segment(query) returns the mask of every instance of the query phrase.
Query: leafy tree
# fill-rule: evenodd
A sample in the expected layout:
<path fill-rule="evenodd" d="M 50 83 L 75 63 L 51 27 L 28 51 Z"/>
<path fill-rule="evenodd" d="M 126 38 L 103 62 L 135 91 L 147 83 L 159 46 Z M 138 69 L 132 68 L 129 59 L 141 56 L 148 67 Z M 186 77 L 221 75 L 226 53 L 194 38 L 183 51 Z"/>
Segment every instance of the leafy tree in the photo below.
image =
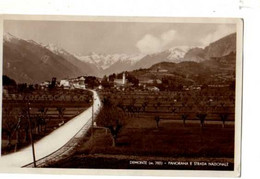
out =
<path fill-rule="evenodd" d="M 33 85 L 29 85 L 28 87 L 28 91 L 31 92 L 33 92 L 35 89 Z"/>
<path fill-rule="evenodd" d="M 114 82 L 115 77 L 116 79 L 116 74 L 114 72 L 111 76 L 110 74 L 108 78 L 110 80 L 108 81 Z"/>
<path fill-rule="evenodd" d="M 139 82 L 139 81 L 135 76 L 128 74 L 126 78 L 126 79 L 136 87 L 138 86 Z"/>
<path fill-rule="evenodd" d="M 17 88 L 18 92 L 22 93 L 26 93 L 27 91 L 27 83 L 21 83 L 23 84 L 18 84 L 17 86 L 18 90 Z"/>
<path fill-rule="evenodd" d="M 110 88 L 110 84 L 106 75 L 105 75 L 102 80 L 101 83 L 102 87 L 105 88 Z"/>
<path fill-rule="evenodd" d="M 114 146 L 115 148 L 118 136 L 118 135 L 123 126 L 126 124 L 127 120 L 127 118 L 123 110 L 111 104 L 111 100 L 110 102 L 109 98 L 104 98 L 102 101 L 103 105 L 102 109 L 99 112 L 96 117 L 96 121 L 97 125 L 102 126 L 108 129 L 109 129 L 113 143 L 112 144 L 113 148 Z"/>
<path fill-rule="evenodd" d="M 99 83 L 98 79 L 94 76 L 87 76 L 85 79 L 85 83 L 88 87 L 93 89 L 94 88 L 98 86 L 99 86 L 100 83 Z"/>
<path fill-rule="evenodd" d="M 16 84 L 15 80 L 12 79 L 5 75 L 3 75 L 3 86 L 16 86 Z"/>
<path fill-rule="evenodd" d="M 204 83 L 201 87 L 201 90 L 207 90 L 208 89 L 208 85 Z"/>
<path fill-rule="evenodd" d="M 56 77 L 53 77 L 51 83 L 48 87 L 50 90 L 54 89 L 56 86 Z"/>

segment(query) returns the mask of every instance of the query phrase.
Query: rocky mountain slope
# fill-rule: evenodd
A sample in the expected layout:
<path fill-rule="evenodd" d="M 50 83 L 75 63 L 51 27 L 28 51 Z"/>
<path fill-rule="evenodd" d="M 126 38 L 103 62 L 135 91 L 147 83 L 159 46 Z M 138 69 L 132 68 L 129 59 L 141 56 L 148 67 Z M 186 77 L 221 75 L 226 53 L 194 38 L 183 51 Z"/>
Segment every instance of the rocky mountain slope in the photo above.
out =
<path fill-rule="evenodd" d="M 78 76 L 88 74 L 94 74 L 97 72 L 85 63 L 83 63 L 75 58 L 67 52 L 63 50 L 57 51 L 53 51 L 49 49 L 49 48 L 31 40 L 26 40 L 20 39 L 8 33 L 4 35 L 3 52 L 3 74 L 8 76 L 14 79 L 19 83 L 38 83 L 47 80 L 51 80 L 52 76 L 58 78 L 56 79 L 77 77 Z"/>
<path fill-rule="evenodd" d="M 147 64 L 143 64 L 146 68 L 130 71 L 129 73 L 134 76 L 140 80 L 152 80 L 157 79 L 170 78 L 177 84 L 187 85 L 192 84 L 229 84 L 230 82 L 235 80 L 236 56 L 236 34 L 234 33 L 220 39 L 212 43 L 208 46 L 204 48 L 193 48 L 187 51 L 183 58 L 178 59 L 179 62 L 171 62 L 167 60 L 167 56 L 168 54 L 164 52 L 154 55 L 143 57 L 148 63 L 150 61 L 155 62 L 159 59 L 166 59 L 162 62 L 154 64 L 153 63 Z"/>
<path fill-rule="evenodd" d="M 220 39 L 210 44 L 203 49 L 201 48 L 193 48 L 188 51 L 185 55 L 183 59 L 180 60 L 182 61 L 191 61 L 200 62 L 211 59 L 212 58 L 217 58 L 221 57 L 226 56 L 232 53 L 236 53 L 236 33 L 233 33 Z"/>

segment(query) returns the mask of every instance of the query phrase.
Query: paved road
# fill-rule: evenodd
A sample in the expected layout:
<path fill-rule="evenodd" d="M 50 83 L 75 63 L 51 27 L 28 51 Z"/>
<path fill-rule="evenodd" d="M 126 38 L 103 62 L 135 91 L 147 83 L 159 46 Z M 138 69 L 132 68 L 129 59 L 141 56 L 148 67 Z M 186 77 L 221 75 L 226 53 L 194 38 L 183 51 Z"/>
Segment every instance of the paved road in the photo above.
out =
<path fill-rule="evenodd" d="M 40 140 L 35 143 L 35 150 L 36 160 L 38 160 L 39 165 L 45 163 L 43 162 L 51 159 L 49 158 L 56 157 L 69 154 L 80 138 L 82 136 L 87 132 L 91 125 L 92 112 L 92 108 L 90 107 L 82 113 L 69 121 L 65 124 Z M 27 165 L 33 162 L 32 151 L 31 145 L 15 153 L 10 154 L 4 156 L 0 158 L 0 166 L 1 168 L 22 167 Z M 92 91 L 94 95 L 94 99 L 95 99 L 93 104 L 94 108 L 94 112 L 97 112 L 101 105 L 100 99 L 95 91 Z"/>

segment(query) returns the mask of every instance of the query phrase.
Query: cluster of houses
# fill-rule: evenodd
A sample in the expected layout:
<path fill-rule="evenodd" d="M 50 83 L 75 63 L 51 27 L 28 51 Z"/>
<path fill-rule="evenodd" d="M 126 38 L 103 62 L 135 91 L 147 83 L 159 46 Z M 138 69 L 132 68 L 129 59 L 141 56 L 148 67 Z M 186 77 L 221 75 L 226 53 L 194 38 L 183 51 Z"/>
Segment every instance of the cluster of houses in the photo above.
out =
<path fill-rule="evenodd" d="M 68 79 L 62 79 L 58 81 L 56 81 L 56 78 L 53 78 L 52 81 L 47 81 L 43 82 L 39 85 L 41 89 L 46 89 L 50 87 L 50 85 L 55 85 L 53 86 L 65 89 L 86 89 L 88 86 L 88 84 L 86 84 L 86 78 L 88 78 L 84 76 L 80 76 L 80 77 Z M 114 79 L 113 84 L 114 84 L 113 87 L 114 88 L 118 90 L 125 90 L 126 88 L 130 88 L 134 85 L 126 79 L 126 75 L 124 72 L 121 79 Z M 141 88 L 151 91 L 159 91 L 159 88 L 156 87 L 152 85 L 154 82 L 154 80 L 149 80 L 151 79 L 147 80 L 140 80 L 139 84 L 137 85 Z M 98 79 L 100 86 L 99 84 L 98 89 L 103 89 L 103 87 L 101 84 L 101 79 Z M 157 80 L 155 81 L 159 84 L 163 82 L 161 80 Z"/>
<path fill-rule="evenodd" d="M 86 89 L 85 81 L 85 77 L 84 76 L 80 76 L 82 77 L 67 79 L 63 79 L 59 81 L 56 81 L 55 77 L 54 79 L 53 77 L 52 81 L 46 81 L 41 83 L 40 86 L 42 89 L 47 88 L 49 88 L 50 85 L 54 83 L 54 86 L 63 88 L 64 89 Z"/>
<path fill-rule="evenodd" d="M 56 81 L 56 78 L 53 78 L 52 81 L 46 81 L 41 83 L 40 86 L 42 89 L 47 88 L 49 88 L 51 85 L 57 87 L 65 89 L 84 89 L 88 88 L 88 81 L 89 81 L 87 76 L 80 76 L 80 77 L 68 79 L 61 79 L 60 81 Z M 160 90 L 157 86 L 158 84 L 162 84 L 162 80 L 158 79 L 152 79 L 142 78 L 144 79 L 139 79 L 138 84 L 138 89 L 141 90 L 156 91 L 160 91 Z M 113 82 L 112 88 L 119 90 L 132 89 L 133 83 L 129 82 L 126 76 L 126 73 L 123 73 L 121 79 L 114 79 L 113 81 L 109 82 L 109 78 L 107 78 L 108 81 L 111 85 Z M 183 90 L 189 91 L 190 90 L 201 90 L 201 85 L 193 85 L 191 86 L 183 86 Z M 101 90 L 102 89 L 103 89 L 102 83 L 102 79 L 101 78 L 91 77 L 96 79 L 96 84 L 98 84 L 97 88 Z M 154 71 L 154 72 L 159 73 L 166 73 L 169 71 L 159 68 L 155 70 Z M 223 85 L 217 85 L 219 86 L 213 85 L 209 85 L 209 87 L 223 87 Z"/>

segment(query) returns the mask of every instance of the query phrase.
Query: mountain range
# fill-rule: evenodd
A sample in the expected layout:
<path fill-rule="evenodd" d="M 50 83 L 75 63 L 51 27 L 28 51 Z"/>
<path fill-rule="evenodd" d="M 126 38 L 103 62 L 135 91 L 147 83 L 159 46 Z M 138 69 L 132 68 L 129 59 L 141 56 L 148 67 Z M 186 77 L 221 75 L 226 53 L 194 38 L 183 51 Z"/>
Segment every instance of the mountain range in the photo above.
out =
<path fill-rule="evenodd" d="M 54 76 L 58 79 L 76 77 L 76 76 L 85 75 L 86 73 L 96 75 L 98 71 L 96 69 L 93 65 L 86 63 L 82 62 L 75 57 L 69 53 L 62 49 L 53 48 L 53 46 L 46 46 L 36 42 L 32 40 L 25 40 L 15 37 L 10 34 L 4 34 L 3 55 L 3 73 L 8 76 L 14 79 L 19 83 L 37 83 L 52 79 Z"/>
<path fill-rule="evenodd" d="M 234 33 L 220 39 L 210 44 L 206 48 L 192 47 L 188 47 L 184 46 L 180 47 L 174 47 L 164 51 L 152 54 L 143 55 L 141 54 L 132 55 L 124 54 L 101 54 L 93 52 L 84 56 L 71 54 L 67 51 L 52 44 L 44 44 L 38 43 L 32 40 L 26 40 L 18 38 L 8 33 L 4 34 L 3 53 L 3 74 L 15 79 L 19 83 L 25 82 L 30 83 L 38 83 L 47 80 L 51 80 L 52 76 L 58 79 L 75 77 L 83 75 L 92 75 L 101 77 L 113 73 L 119 73 L 123 71 L 128 71 L 143 68 L 148 68 L 157 63 L 166 62 L 180 63 L 184 61 L 191 61 L 200 63 L 211 59 L 223 57 L 236 52 L 236 34 Z"/>

